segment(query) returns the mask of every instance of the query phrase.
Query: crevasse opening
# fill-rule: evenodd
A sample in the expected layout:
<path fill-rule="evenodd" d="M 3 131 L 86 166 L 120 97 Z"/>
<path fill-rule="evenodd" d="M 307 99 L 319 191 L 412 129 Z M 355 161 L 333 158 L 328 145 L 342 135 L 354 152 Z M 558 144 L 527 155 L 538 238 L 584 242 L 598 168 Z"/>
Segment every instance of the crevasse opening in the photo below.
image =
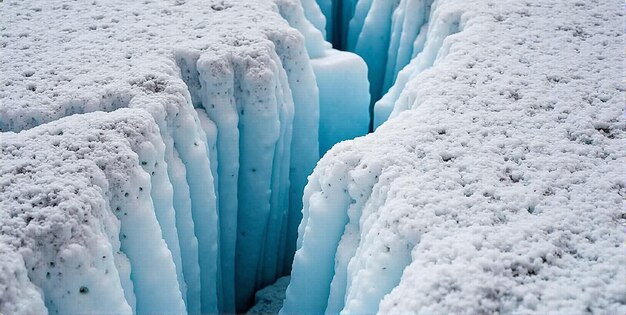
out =
<path fill-rule="evenodd" d="M 316 0 L 327 21 L 324 29 L 325 37 L 336 49 L 353 52 L 362 57 L 368 66 L 368 80 L 370 84 L 370 120 L 369 131 L 371 132 L 392 116 L 392 111 L 399 112 L 406 108 L 408 102 L 400 95 L 408 81 L 432 66 L 447 54 L 445 43 L 446 38 L 460 31 L 460 17 L 448 12 L 437 11 L 438 0 L 396 0 L 392 1 L 380 0 Z"/>
<path fill-rule="evenodd" d="M 266 53 L 261 56 L 230 52 L 210 56 L 198 50 L 176 50 L 175 55 L 176 62 L 207 139 L 210 163 L 216 195 L 216 208 L 219 213 L 219 236 L 217 272 L 218 282 L 216 289 L 218 308 L 221 312 L 240 312 L 248 310 L 255 298 L 255 292 L 290 273 L 298 230 L 301 221 L 302 193 L 306 180 L 318 158 L 338 142 L 366 134 L 370 120 L 367 108 L 370 100 L 366 63 L 356 54 L 333 49 L 323 40 L 322 33 L 311 24 L 304 9 L 287 1 L 277 1 L 280 15 L 303 35 L 303 43 L 293 37 L 275 34 L 268 37 L 272 45 L 254 44 Z M 270 72 L 258 77 L 249 75 L 269 68 Z M 311 68 L 300 66 L 309 63 Z M 202 301 L 203 306 L 212 301 Z"/>
<path fill-rule="evenodd" d="M 70 286 L 71 280 L 50 277 L 40 264 L 69 268 L 65 257 L 47 253 L 24 261 L 48 311 L 55 313 L 100 311 L 146 313 L 162 311 L 198 313 L 243 312 L 253 304 L 255 292 L 291 272 L 302 216 L 304 186 L 319 158 L 338 142 L 365 135 L 372 126 L 372 103 L 380 98 L 386 59 L 388 50 L 396 54 L 392 39 L 374 40 L 377 35 L 389 36 L 393 13 L 406 2 L 390 5 L 377 1 L 312 1 L 270 0 L 253 10 L 250 4 L 264 1 L 218 1 L 196 16 L 194 1 L 165 4 L 146 2 L 142 10 L 113 1 L 108 7 L 95 2 L 91 7 L 48 4 L 34 11 L 48 14 L 60 23 L 53 27 L 34 21 L 32 27 L 41 33 L 68 30 L 121 13 L 135 17 L 86 27 L 89 36 L 76 36 L 65 40 L 60 47 L 48 37 L 41 44 L 48 57 L 69 65 L 63 69 L 46 62 L 36 65 L 45 76 L 36 75 L 14 60 L 28 60 L 28 35 L 6 45 L 3 73 L 24 73 L 24 79 L 6 84 L 6 106 L 1 108 L 0 129 L 24 133 L 20 137 L 35 137 L 54 127 L 62 130 L 57 137 L 86 141 L 70 130 L 83 116 L 97 122 L 99 114 L 113 122 L 79 127 L 96 130 L 117 127 L 111 139 L 133 143 L 123 147 L 125 154 L 136 154 L 139 166 L 120 173 L 113 161 L 103 161 L 83 153 L 77 155 L 102 166 L 102 210 L 113 215 L 105 220 L 119 220 L 118 227 L 104 222 L 112 253 L 104 254 L 108 280 L 120 283 L 105 290 L 91 284 L 61 292 L 55 288 Z M 2 13 L 8 22 L 2 30 L 8 38 L 19 29 L 21 12 L 32 4 L 13 2 Z M 195 25 L 180 24 L 176 14 L 191 16 L 202 21 Z M 65 60 L 62 51 L 78 50 L 82 57 Z M 84 301 L 75 305 L 67 302 L 76 289 Z M 43 95 L 36 86 L 44 86 L 43 77 L 55 82 Z M 130 42 L 124 30 L 137 28 L 138 38 Z M 150 272 L 162 273 L 167 287 L 160 286 Z M 246 24 L 223 27 L 236 20 L 252 21 L 254 32 Z M 84 13 L 96 8 L 102 13 L 92 18 Z M 73 276 L 77 279 L 91 279 L 87 271 Z M 140 222 L 150 208 L 155 214 Z M 129 124 L 139 132 L 122 131 Z M 91 62 L 89 71 L 85 71 L 83 60 Z M 67 19 L 68 12 L 76 15 L 76 20 Z M 85 170 L 75 175 L 91 177 Z M 44 146 L 44 153 L 58 150 Z M 119 145 L 98 150 L 117 150 Z M 142 248 L 150 248 L 151 252 L 142 255 Z M 219 34 L 207 34 L 208 27 Z M 71 147 L 66 156 L 75 156 Z M 91 297 L 99 293 L 101 302 Z M 372 58 L 380 53 L 384 60 Z M 259 23 L 266 14 L 268 22 Z M 141 140 L 149 134 L 150 142 Z M 153 268 L 145 267 L 152 260 Z"/>

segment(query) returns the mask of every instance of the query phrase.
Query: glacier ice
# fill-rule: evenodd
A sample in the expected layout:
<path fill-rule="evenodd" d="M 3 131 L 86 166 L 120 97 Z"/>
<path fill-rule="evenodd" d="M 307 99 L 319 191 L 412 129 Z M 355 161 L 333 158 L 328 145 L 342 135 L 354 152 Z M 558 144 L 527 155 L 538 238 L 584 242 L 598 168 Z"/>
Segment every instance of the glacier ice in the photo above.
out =
<path fill-rule="evenodd" d="M 621 256 L 624 183 L 619 170 L 624 161 L 620 74 L 620 13 L 604 3 L 501 2 L 445 0 L 250 0 L 109 2 L 7 1 L 2 4 L 0 34 L 0 188 L 0 313 L 230 313 L 247 311 L 258 289 L 293 271 L 282 313 L 334 313 L 582 312 L 586 311 L 623 313 L 626 277 Z M 258 300 L 271 300 L 289 280 L 281 278 L 275 287 L 257 293 Z M 348 142 L 367 133 L 369 107 L 377 132 Z"/>
<path fill-rule="evenodd" d="M 386 94 L 395 94 L 402 90 L 405 83 L 394 85 L 401 70 L 414 74 L 427 68 L 433 63 L 428 52 L 421 57 L 422 61 L 412 61 L 420 64 L 421 70 L 408 70 L 404 69 L 415 56 L 422 53 L 424 49 L 424 41 L 428 35 L 428 28 L 433 0 L 397 0 L 393 1 L 381 0 L 344 1 L 318 0 L 319 5 L 327 20 L 325 32 L 327 39 L 333 42 L 336 47 L 356 53 L 364 59 L 367 64 L 371 99 L 371 112 L 373 127 L 377 127 L 388 118 L 390 111 L 388 103 L 395 101 L 398 97 L 392 98 Z M 441 35 L 430 35 L 435 43 L 428 45 L 437 53 L 439 47 L 448 34 Z M 458 21 L 435 18 L 441 23 L 458 25 Z M 387 99 L 379 101 L 384 94 Z M 396 89 L 387 93 L 392 86 Z"/>
<path fill-rule="evenodd" d="M 90 134 L 107 128 L 106 121 L 119 121 L 125 115 L 145 121 L 151 133 L 123 130 L 115 142 L 131 142 L 125 149 L 138 158 L 126 161 L 129 172 L 105 174 L 116 190 L 99 197 L 99 210 L 110 214 L 102 224 L 108 228 L 101 245 L 112 247 L 107 255 L 115 267 L 97 267 L 93 272 L 110 271 L 114 283 L 102 300 L 69 306 L 52 286 L 63 288 L 71 283 L 54 284 L 35 280 L 34 270 L 25 269 L 34 283 L 23 282 L 19 294 L 35 297 L 37 291 L 49 312 L 81 311 L 112 313 L 207 313 L 244 311 L 252 302 L 255 291 L 290 271 L 300 218 L 302 189 L 319 156 L 319 128 L 335 121 L 320 117 L 320 106 L 325 114 L 334 107 L 343 109 L 332 117 L 357 118 L 334 135 L 325 137 L 325 147 L 368 131 L 358 125 L 367 119 L 366 111 L 355 115 L 349 111 L 368 108 L 366 67 L 357 55 L 333 51 L 320 30 L 325 19 L 315 1 L 275 0 L 249 0 L 245 1 L 215 1 L 208 6 L 199 1 L 127 3 L 123 1 L 66 4 L 62 1 L 7 1 L 0 15 L 5 24 L 0 31 L 10 42 L 3 41 L 0 71 L 4 74 L 0 91 L 0 131 L 17 143 L 59 124 L 64 138 L 73 139 L 71 128 Z M 88 275 L 78 274 L 70 281 L 90 283 L 79 293 L 91 298 L 101 293 Z M 332 68 L 344 68 L 359 77 L 332 78 L 328 75 Z M 70 239 L 68 255 L 79 261 L 85 251 Z M 353 88 L 357 98 L 337 94 L 335 88 Z M 110 145 L 105 138 L 102 145 L 91 149 L 99 155 Z M 39 258 L 25 261 L 26 266 L 48 263 Z M 12 253 L 14 268 L 19 272 L 20 257 Z M 34 42 L 41 54 L 31 61 Z M 44 18 L 21 15 L 26 10 Z M 83 179 L 88 170 L 71 175 Z M 22 307 L 19 303 L 6 306 L 15 309 Z M 34 301 L 29 307 L 42 309 Z M 133 241 L 142 234 L 144 242 Z M 318 60 L 314 68 L 310 59 Z"/>
<path fill-rule="evenodd" d="M 148 171 L 166 167 L 163 158 L 163 144 L 153 119 L 144 111 L 127 109 L 108 114 L 95 113 L 78 117 L 69 117 L 16 134 L 4 133 L 2 139 L 3 177 L 9 185 L 3 191 L 2 208 L 10 210 L 2 213 L 2 242 L 9 246 L 9 258 L 11 252 L 22 254 L 29 278 L 41 291 L 48 313 L 127 313 L 185 312 L 173 257 L 162 236 L 152 202 L 152 194 L 166 193 L 161 185 L 152 185 Z M 144 169 L 140 160 L 152 163 Z M 44 165 L 56 165 L 52 169 Z"/>
<path fill-rule="evenodd" d="M 325 56 L 310 60 L 316 76 L 320 97 L 319 151 L 321 156 L 328 151 L 333 145 L 341 141 L 350 139 L 367 134 L 370 117 L 368 109 L 370 101 L 369 94 L 369 85 L 367 79 L 367 66 L 361 58 L 354 54 L 333 49 Z"/>

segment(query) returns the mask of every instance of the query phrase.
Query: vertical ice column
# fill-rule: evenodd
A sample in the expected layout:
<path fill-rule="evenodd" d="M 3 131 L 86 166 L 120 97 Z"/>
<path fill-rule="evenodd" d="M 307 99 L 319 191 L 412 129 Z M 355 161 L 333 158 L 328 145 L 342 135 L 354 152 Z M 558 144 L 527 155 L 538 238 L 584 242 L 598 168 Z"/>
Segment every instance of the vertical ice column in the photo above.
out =
<path fill-rule="evenodd" d="M 240 151 L 240 163 L 238 193 L 237 195 L 239 202 L 237 221 L 237 237 L 235 261 L 236 271 L 235 275 L 237 292 L 236 297 L 237 307 L 251 304 L 253 295 L 257 288 L 256 283 L 257 275 L 262 258 L 263 242 L 268 232 L 267 227 L 270 211 L 271 181 L 275 147 L 280 135 L 280 123 L 278 112 L 278 101 L 275 94 L 268 91 L 274 91 L 277 79 L 274 73 L 269 69 L 271 61 L 264 55 L 246 65 L 242 64 L 234 64 L 239 73 L 238 77 L 241 93 L 237 100 L 237 106 L 239 111 Z"/>
<path fill-rule="evenodd" d="M 262 255 L 262 259 L 257 278 L 257 285 L 263 287 L 274 282 L 283 272 L 284 253 L 286 238 L 286 224 L 289 206 L 289 176 L 292 134 L 293 128 L 294 107 L 292 95 L 289 86 L 287 75 L 282 67 L 282 63 L 274 53 L 271 64 L 272 72 L 277 75 L 274 94 L 277 101 L 280 125 L 280 135 L 275 147 L 274 159 L 272 169 L 270 208 L 266 237 Z"/>
<path fill-rule="evenodd" d="M 369 118 L 368 110 L 370 102 L 369 93 L 369 84 L 367 80 L 367 67 L 363 60 L 355 54 L 334 50 L 329 50 L 326 56 L 310 60 L 315 73 L 320 95 L 320 125 L 319 129 L 320 155 L 322 155 L 332 147 L 335 143 L 367 134 L 368 130 Z"/>
<path fill-rule="evenodd" d="M 235 312 L 235 253 L 237 234 L 237 225 L 238 203 L 237 188 L 239 176 L 239 118 L 235 95 L 240 93 L 235 78 L 235 71 L 229 53 L 219 54 L 206 53 L 194 62 L 190 62 L 192 71 L 199 73 L 199 78 L 201 105 L 210 119 L 215 125 L 217 129 L 217 169 L 219 184 L 217 190 L 219 194 L 220 236 L 221 286 L 222 312 Z"/>
<path fill-rule="evenodd" d="M 348 192 L 354 201 L 349 207 L 347 211 L 349 219 L 337 248 L 335 259 L 334 275 L 330 287 L 330 291 L 327 308 L 325 312 L 328 314 L 338 314 L 344 307 L 349 280 L 353 277 L 348 272 L 348 266 L 355 255 L 361 241 L 361 226 L 363 219 L 363 214 L 374 213 L 385 201 L 385 190 L 375 186 L 381 173 L 381 165 L 380 161 L 374 160 L 360 159 L 360 164 L 350 171 L 350 183 L 348 186 Z"/>
<path fill-rule="evenodd" d="M 166 157 L 168 161 L 168 176 L 175 185 L 174 196 L 177 224 L 185 232 L 178 238 L 184 238 L 185 244 L 180 246 L 183 253 L 183 268 L 187 268 L 187 275 L 183 276 L 189 279 L 192 291 L 186 291 L 196 296 L 188 306 L 190 311 L 199 309 L 203 312 L 217 312 L 217 270 L 218 224 L 215 192 L 206 142 L 206 135 L 201 129 L 199 120 L 193 107 L 189 91 L 182 80 L 173 80 L 168 82 L 169 98 L 165 99 L 152 94 L 142 95 L 133 98 L 129 106 L 143 108 L 150 112 L 159 125 L 166 147 Z M 167 62 L 172 66 L 171 73 L 180 73 L 174 62 Z M 194 227 L 193 234 L 187 229 Z"/>
<path fill-rule="evenodd" d="M 290 268 L 295 250 L 295 243 L 297 236 L 297 228 L 301 219 L 302 201 L 302 192 L 307 181 L 307 177 L 312 171 L 319 157 L 318 139 L 319 117 L 319 93 L 315 83 L 315 78 L 310 66 L 306 66 L 307 60 L 306 51 L 302 48 L 291 51 L 292 56 L 283 53 L 283 66 L 289 75 L 289 86 L 291 87 L 295 109 L 293 128 L 293 136 L 291 150 L 290 169 L 289 212 L 286 254 L 284 268 L 286 273 Z M 302 47 L 302 45 L 294 47 Z"/>
<path fill-rule="evenodd" d="M 217 229 L 212 234 L 218 239 L 208 240 L 208 233 L 205 246 L 198 235 L 199 247 L 208 246 L 218 246 L 215 251 L 217 265 L 215 279 L 210 279 L 208 273 L 204 272 L 207 283 L 203 282 L 203 292 L 210 290 L 215 290 L 217 295 L 217 308 L 223 312 L 234 312 L 234 254 L 237 205 L 236 192 L 238 165 L 238 153 L 238 144 L 231 141 L 238 141 L 238 129 L 233 129 L 228 117 L 230 113 L 225 105 L 234 104 L 232 79 L 232 71 L 225 70 L 221 57 L 206 53 L 201 56 L 201 51 L 189 49 L 182 49 L 175 52 L 176 61 L 187 90 L 185 96 L 189 105 L 193 104 L 198 121 L 198 125 L 206 142 L 206 151 L 210 176 L 212 183 L 207 183 L 215 199 L 211 206 L 215 206 L 215 213 L 219 216 Z M 203 299 L 213 299 L 202 292 Z M 229 175 L 220 178 L 219 172 L 223 172 Z M 201 270 L 207 264 L 201 262 Z"/>
<path fill-rule="evenodd" d="M 347 51 L 354 51 L 360 35 L 362 31 L 367 17 L 372 6 L 373 0 L 359 0 L 356 4 L 353 16 L 349 23 L 347 38 Z"/>
<path fill-rule="evenodd" d="M 186 301 L 187 287 L 183 274 L 180 244 L 176 223 L 175 213 L 173 205 L 173 189 L 167 174 L 167 166 L 164 158 L 165 146 L 159 134 L 151 135 L 150 143 L 146 141 L 139 144 L 137 148 L 132 148 L 137 152 L 141 159 L 140 164 L 146 173 L 150 174 L 152 187 L 150 193 L 154 206 L 154 211 L 160 226 L 163 237 L 172 255 L 173 261 L 176 267 L 176 272 L 179 285 L 183 299 Z"/>
<path fill-rule="evenodd" d="M 138 314 L 154 312 L 158 309 L 186 313 L 184 298 L 186 291 L 182 270 L 178 234 L 173 205 L 173 192 L 167 173 L 167 165 L 165 161 L 166 146 L 152 117 L 146 111 L 123 109 L 115 112 L 117 119 L 124 119 L 127 124 L 120 125 L 118 132 L 124 134 L 133 152 L 129 159 L 122 163 L 118 159 L 107 164 L 115 164 L 116 167 L 102 167 L 108 182 L 108 194 L 107 205 L 122 223 L 119 238 L 121 242 L 121 250 L 128 256 L 131 267 L 130 277 L 134 283 L 132 289 L 136 296 L 136 310 Z M 147 124 L 147 129 L 136 130 L 126 127 Z M 94 158 L 97 163 L 102 163 L 98 153 L 94 150 Z M 124 275 L 120 269 L 120 277 L 126 292 L 128 285 L 124 285 Z M 129 301 L 131 307 L 135 305 L 135 301 Z M 119 167 L 129 172 L 120 172 Z M 111 245 L 117 246 L 116 239 Z M 155 273 L 159 273 L 160 277 L 155 277 Z"/>
<path fill-rule="evenodd" d="M 187 286 L 186 303 L 189 314 L 195 314 L 201 312 L 201 296 L 200 269 L 198 253 L 198 241 L 195 235 L 194 228 L 195 224 L 192 217 L 191 202 L 188 183 L 186 179 L 187 171 L 177 152 L 171 143 L 166 150 L 166 161 L 168 169 L 168 175 L 173 187 L 173 200 L 180 245 L 184 279 Z M 170 141 L 173 142 L 170 135 Z"/>
<path fill-rule="evenodd" d="M 153 168 L 162 168 L 166 163 L 167 169 L 167 176 L 171 185 L 176 227 L 178 234 L 183 276 L 186 286 L 183 290 L 187 308 L 190 313 L 200 312 L 200 296 L 201 292 L 199 259 L 198 254 L 198 241 L 195 235 L 189 186 L 187 179 L 187 170 L 174 144 L 173 131 L 169 126 L 175 125 L 173 117 L 180 116 L 175 113 L 168 114 L 166 110 L 178 111 L 177 106 L 153 106 L 163 101 L 157 97 L 144 95 L 133 98 L 132 106 L 148 109 L 155 118 L 160 130 L 161 137 L 165 146 L 164 157 L 165 163 L 143 161 L 142 165 L 150 174 L 158 175 Z"/>
<path fill-rule="evenodd" d="M 197 163 L 187 167 L 192 199 L 194 207 L 193 219 L 198 242 L 202 291 L 202 313 L 218 313 L 219 305 L 217 294 L 222 294 L 222 307 L 228 307 L 228 296 L 224 284 L 232 283 L 223 277 L 234 274 L 234 259 L 225 264 L 224 259 L 229 257 L 229 250 L 234 256 L 234 228 L 226 228 L 236 224 L 236 190 L 232 186 L 237 184 L 238 148 L 233 146 L 228 132 L 235 132 L 234 143 L 237 143 L 237 128 L 224 128 L 224 132 L 220 132 L 217 141 L 220 155 L 216 166 L 211 163 L 211 159 L 216 159 L 215 155 L 211 156 L 211 151 L 207 144 L 211 136 L 216 136 L 201 130 L 202 120 L 195 111 L 184 124 L 190 126 L 199 126 L 201 138 L 188 143 L 187 147 L 193 150 Z M 223 98 L 211 97 L 219 95 L 229 100 L 229 93 L 221 93 L 222 82 L 216 83 L 214 78 L 229 78 L 219 73 L 224 67 L 216 67 L 212 60 L 205 58 L 199 58 L 199 54 L 185 54 L 178 52 L 179 64 L 183 61 L 185 66 L 181 68 L 190 92 L 189 96 L 196 97 L 195 102 L 200 102 L 218 129 L 223 125 L 233 125 L 227 107 L 229 102 L 223 103 Z M 234 171 L 222 172 L 231 176 L 222 176 L 219 182 L 213 177 L 214 171 L 234 166 Z M 219 221 L 217 206 L 218 202 L 221 206 Z M 197 205 L 193 202 L 194 196 L 199 199 Z M 194 81 L 197 85 L 194 91 L 191 86 Z M 203 84 L 196 80 L 210 80 Z M 223 141 L 220 148 L 220 141 L 226 139 L 231 141 Z M 228 153 L 235 155 L 234 160 Z M 232 94 L 232 85 L 228 87 Z M 187 103 L 193 103 L 190 98 Z M 234 293 L 234 287 L 229 290 Z M 220 186 L 214 187 L 217 182 Z M 197 125 L 194 118 L 198 119 Z M 200 203 L 204 199 L 204 204 Z"/>
<path fill-rule="evenodd" d="M 219 222 L 217 215 L 215 188 L 206 143 L 206 137 L 200 128 L 196 113 L 191 106 L 191 101 L 187 100 L 188 107 L 177 116 L 176 127 L 174 135 L 174 141 L 175 147 L 187 169 L 187 182 L 189 183 L 192 214 L 196 236 L 198 240 L 198 246 L 201 282 L 201 309 L 203 313 L 212 313 L 218 311 L 217 293 L 218 263 Z"/>
<path fill-rule="evenodd" d="M 304 13 L 305 17 L 315 28 L 321 32 L 323 38 L 326 38 L 327 34 L 327 27 L 330 22 L 329 22 L 327 13 L 332 9 L 332 0 L 300 0 Z"/>
<path fill-rule="evenodd" d="M 222 298 L 224 306 L 222 311 L 234 312 L 235 305 L 245 306 L 253 297 L 254 291 L 264 284 L 274 281 L 282 272 L 282 247 L 286 241 L 281 235 L 285 228 L 288 205 L 289 169 L 291 161 L 291 143 L 294 107 L 287 73 L 271 42 L 258 42 L 244 52 L 204 53 L 197 61 L 200 90 L 200 103 L 217 129 L 218 165 L 222 248 L 221 253 L 223 284 Z M 300 42 L 292 42 L 285 37 L 282 45 L 304 45 Z M 292 72 L 303 72 L 299 67 Z M 228 51 L 230 47 L 224 47 L 224 51 Z"/>
<path fill-rule="evenodd" d="M 331 47 L 330 43 L 326 42 L 322 33 L 319 28 L 320 24 L 313 24 L 307 17 L 315 17 L 315 20 L 322 19 L 323 17 L 318 5 L 311 0 L 304 0 L 306 5 L 301 5 L 300 1 L 288 0 L 274 0 L 278 7 L 280 15 L 288 22 L 290 26 L 296 29 L 299 33 L 295 32 L 290 34 L 283 32 L 280 34 L 267 34 L 277 47 L 277 52 L 281 57 L 284 65 L 285 61 L 280 52 L 281 40 L 293 37 L 288 40 L 297 46 L 289 46 L 294 49 L 295 54 L 300 54 L 302 45 L 306 47 L 306 52 L 309 56 L 306 60 L 303 65 L 307 63 L 309 59 L 324 55 Z M 294 42 L 295 37 L 301 38 L 303 35 L 304 41 L 300 41 Z M 291 85 L 297 82 L 290 82 Z"/>
<path fill-rule="evenodd" d="M 327 41 L 332 41 L 333 33 L 334 16 L 333 13 L 333 6 L 336 1 L 332 0 L 316 0 L 317 3 L 321 12 L 325 18 L 325 24 L 320 27 L 314 24 L 322 33 Z M 305 11 L 305 15 L 309 18 L 307 7 L 303 6 Z"/>
<path fill-rule="evenodd" d="M 330 284 L 333 276 L 336 249 L 348 219 L 346 212 L 351 200 L 347 190 L 346 164 L 339 162 L 328 167 L 325 165 L 317 167 L 305 189 L 303 213 L 304 217 L 299 230 L 300 234 L 298 239 L 299 247 L 294 259 L 291 282 L 286 292 L 286 299 L 280 314 L 323 314 L 326 308 L 330 290 Z"/>
<path fill-rule="evenodd" d="M 186 310 L 178 283 L 176 268 L 171 253 L 161 235 L 161 228 L 157 221 L 149 191 L 151 191 L 150 175 L 141 170 L 133 169 L 130 175 L 131 181 L 114 198 L 110 205 L 119 211 L 114 211 L 121 223 L 121 249 L 129 258 L 132 268 L 131 275 L 137 300 L 137 314 L 150 314 L 159 312 L 186 313 Z"/>
<path fill-rule="evenodd" d="M 334 48 L 344 50 L 347 46 L 347 42 L 349 23 L 355 12 L 356 7 L 358 0 L 316 0 L 326 18 L 326 23 L 325 28 L 317 28 L 325 34 L 326 40 L 333 43 Z M 305 13 L 307 12 L 307 8 L 305 6 Z"/>
<path fill-rule="evenodd" d="M 369 72 L 368 77 L 370 84 L 370 93 L 373 100 L 379 99 L 384 91 L 382 89 L 384 79 L 385 69 L 388 58 L 387 54 L 391 35 L 391 17 L 395 8 L 399 5 L 399 0 L 373 0 L 371 8 L 368 13 L 363 25 L 362 29 L 355 44 L 353 51 L 362 57 L 368 65 Z"/>
<path fill-rule="evenodd" d="M 433 0 L 401 0 L 400 4 L 393 13 L 392 20 L 391 37 L 388 50 L 388 57 L 385 74 L 384 73 L 383 94 L 394 84 L 397 75 L 401 69 L 409 63 L 413 54 L 414 42 L 421 32 L 420 31 L 423 25 L 427 23 L 430 11 L 430 7 Z"/>
<path fill-rule="evenodd" d="M 375 105 L 374 113 L 375 127 L 377 127 L 389 118 L 411 107 L 413 102 L 404 91 L 406 84 L 422 72 L 428 69 L 434 65 L 438 59 L 443 58 L 447 53 L 445 41 L 452 34 L 458 33 L 461 29 L 459 12 L 440 9 L 437 6 L 438 2 L 436 0 L 432 5 L 430 17 L 427 25 L 423 26 L 414 42 L 414 56 L 417 51 L 418 53 L 399 73 L 394 84 L 384 96 Z"/>

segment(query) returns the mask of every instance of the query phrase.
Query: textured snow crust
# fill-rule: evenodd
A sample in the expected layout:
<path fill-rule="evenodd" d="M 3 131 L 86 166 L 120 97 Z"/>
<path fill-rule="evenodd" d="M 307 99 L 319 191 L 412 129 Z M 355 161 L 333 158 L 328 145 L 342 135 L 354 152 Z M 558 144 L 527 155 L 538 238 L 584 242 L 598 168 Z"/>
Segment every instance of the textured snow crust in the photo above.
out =
<path fill-rule="evenodd" d="M 425 41 L 439 42 L 427 58 L 416 55 L 403 71 L 397 99 L 391 102 L 392 118 L 368 136 L 335 145 L 318 164 L 305 187 L 303 216 L 292 273 L 282 313 L 404 314 L 487 313 L 624 313 L 626 309 L 626 258 L 624 254 L 626 130 L 623 114 L 623 10 L 619 2 L 481 1 L 434 0 Z M 446 25 L 455 25 L 459 31 L 454 35 Z"/>
<path fill-rule="evenodd" d="M 16 203 L 7 198 L 0 214 L 23 213 L 19 220 L 2 226 L 12 236 L 1 241 L 11 250 L 3 264 L 7 283 L 20 282 L 2 295 L 0 309 L 28 313 L 45 305 L 50 313 L 185 313 L 233 312 L 252 303 L 255 291 L 273 282 L 290 270 L 300 218 L 302 189 L 319 156 L 318 131 L 327 122 L 319 120 L 320 107 L 338 107 L 347 97 L 333 94 L 337 86 L 362 92 L 360 100 L 347 104 L 341 113 L 350 117 L 349 107 L 367 108 L 367 85 L 363 61 L 355 55 L 334 53 L 314 24 L 324 20 L 315 1 L 277 0 L 212 1 L 180 0 L 174 1 L 5 1 L 0 12 L 0 136 L 2 145 L 26 146 L 37 153 L 30 162 L 37 171 L 25 179 L 15 172 L 20 158 L 3 151 L 4 182 L 2 194 L 17 195 L 25 193 L 19 188 L 40 178 L 42 189 L 67 191 L 64 198 L 78 202 L 79 213 L 69 212 L 58 203 L 40 206 Z M 88 145 L 93 155 L 110 155 L 112 143 L 131 142 L 123 148 L 126 156 L 150 156 L 152 160 L 124 160 L 126 172 L 115 173 L 115 188 L 105 170 L 98 171 L 91 156 L 83 152 L 77 157 L 67 152 L 67 161 L 79 161 L 68 166 L 62 151 L 70 149 L 48 145 L 46 133 L 53 127 L 64 131 L 53 141 Z M 49 232 L 33 235 L 25 223 L 35 212 L 41 221 L 49 215 L 64 223 L 45 228 L 85 232 L 89 237 L 66 235 L 53 246 L 38 238 Z M 101 127 L 111 120 L 123 125 L 124 118 L 145 122 L 143 134 L 92 140 L 83 138 L 114 127 Z M 355 68 L 359 77 L 317 83 L 314 71 L 327 74 L 332 67 Z M 347 125 L 341 135 L 327 140 L 330 144 L 366 133 L 362 126 Z M 125 228 L 150 231 L 143 243 L 137 243 Z M 110 189 L 121 189 L 140 201 L 122 201 Z M 79 266 L 88 270 L 70 275 L 59 269 Z M 93 185 L 89 177 L 90 171 L 106 174 Z M 102 287 L 95 284 L 96 275 L 107 271 Z M 309 62 L 311 57 L 323 60 L 314 69 Z M 318 85 L 328 101 L 320 105 Z M 57 189 L 50 178 L 59 178 L 56 183 L 68 183 Z M 22 304 L 20 296 L 29 297 L 32 303 Z M 69 297 L 80 296 L 81 302 L 73 303 Z M 150 143 L 148 149 L 132 143 Z M 122 212 L 124 208 L 141 209 L 134 212 Z"/>
<path fill-rule="evenodd" d="M 151 182 L 150 174 L 165 173 L 164 148 L 158 129 L 151 116 L 146 111 L 126 109 L 107 114 L 97 113 L 69 117 L 16 134 L 2 133 L 2 165 L 0 177 L 2 182 L 1 242 L 8 247 L 8 258 L 19 252 L 28 271 L 28 276 L 18 274 L 16 287 L 27 286 L 30 279 L 42 291 L 42 295 L 8 297 L 8 304 L 36 302 L 43 298 L 50 313 L 129 313 L 135 310 L 142 312 L 185 312 L 172 252 L 180 257 L 180 252 L 167 247 L 158 222 L 166 230 L 168 219 L 173 223 L 173 208 L 159 208 L 155 196 L 171 196 L 172 188 L 169 184 Z M 21 258 L 15 258 L 19 267 Z"/>

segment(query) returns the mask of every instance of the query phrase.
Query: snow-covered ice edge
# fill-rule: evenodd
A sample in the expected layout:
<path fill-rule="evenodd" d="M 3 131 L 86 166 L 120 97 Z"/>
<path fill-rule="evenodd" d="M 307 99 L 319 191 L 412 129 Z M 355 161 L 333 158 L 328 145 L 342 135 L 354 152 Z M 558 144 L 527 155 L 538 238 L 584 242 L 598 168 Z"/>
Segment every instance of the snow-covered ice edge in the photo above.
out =
<path fill-rule="evenodd" d="M 305 189 L 303 214 L 292 276 L 281 313 L 315 314 L 328 313 L 356 314 L 465 313 L 572 313 L 595 312 L 622 313 L 626 310 L 626 257 L 623 253 L 624 235 L 624 187 L 623 168 L 626 161 L 626 126 L 623 119 L 623 85 L 619 79 L 623 70 L 623 11 L 615 3 L 521 2 L 516 1 L 480 2 L 434 0 L 428 21 L 413 43 L 422 49 L 400 73 L 394 87 L 376 106 L 379 128 L 372 135 L 336 145 L 318 163 Z M 358 6 L 374 7 L 375 1 L 358 1 L 353 21 L 363 19 Z M 376 23 L 389 23 L 388 17 Z"/>

